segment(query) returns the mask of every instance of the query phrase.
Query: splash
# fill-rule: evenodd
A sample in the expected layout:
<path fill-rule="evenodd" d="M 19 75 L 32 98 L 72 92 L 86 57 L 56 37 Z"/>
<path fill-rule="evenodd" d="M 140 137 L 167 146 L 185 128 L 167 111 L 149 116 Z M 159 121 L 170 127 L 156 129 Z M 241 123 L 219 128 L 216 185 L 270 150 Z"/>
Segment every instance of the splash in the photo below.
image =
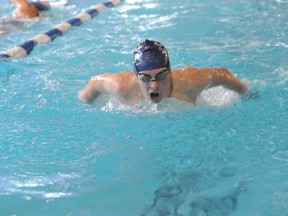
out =
<path fill-rule="evenodd" d="M 196 104 L 201 106 L 218 107 L 223 107 L 231 104 L 235 102 L 239 99 L 239 94 L 233 91 L 225 89 L 225 88 L 220 86 L 220 87 L 211 88 L 204 91 L 203 91 L 197 99 L 196 102 Z"/>

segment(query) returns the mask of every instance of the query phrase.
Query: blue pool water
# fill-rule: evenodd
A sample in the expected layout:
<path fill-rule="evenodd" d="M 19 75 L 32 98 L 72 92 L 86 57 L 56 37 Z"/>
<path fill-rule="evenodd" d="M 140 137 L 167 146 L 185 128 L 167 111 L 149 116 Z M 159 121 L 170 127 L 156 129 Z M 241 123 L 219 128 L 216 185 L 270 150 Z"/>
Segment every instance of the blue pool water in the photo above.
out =
<path fill-rule="evenodd" d="M 288 0 L 241 0 L 237 1 L 227 0 L 183 0 L 179 1 L 165 0 L 127 0 L 117 7 L 105 10 L 93 19 L 71 30 L 51 43 L 37 46 L 27 58 L 0 62 L 0 209 L 1 215 L 48 216 L 52 215 L 79 216 L 133 216 L 137 215 L 148 216 L 226 216 L 286 216 L 288 199 L 288 129 L 288 64 Z M 168 48 L 173 69 L 189 65 L 196 67 L 227 67 L 251 85 L 252 94 L 240 99 L 232 93 L 220 88 L 204 92 L 196 106 L 173 100 L 167 100 L 158 105 L 150 105 L 133 108 L 122 107 L 111 98 L 102 98 L 92 106 L 84 104 L 77 99 L 78 94 L 93 74 L 132 70 L 132 55 L 135 45 L 146 38 L 159 40 Z M 46 20 L 25 22 L 22 27 L 0 37 L 0 49 L 4 51 L 50 29 L 55 25 L 71 18 L 84 9 L 103 2 L 88 0 L 84 2 L 72 1 L 67 7 L 54 9 L 48 13 Z M 0 16 L 8 15 L 14 8 L 7 1 L 1 0 Z"/>

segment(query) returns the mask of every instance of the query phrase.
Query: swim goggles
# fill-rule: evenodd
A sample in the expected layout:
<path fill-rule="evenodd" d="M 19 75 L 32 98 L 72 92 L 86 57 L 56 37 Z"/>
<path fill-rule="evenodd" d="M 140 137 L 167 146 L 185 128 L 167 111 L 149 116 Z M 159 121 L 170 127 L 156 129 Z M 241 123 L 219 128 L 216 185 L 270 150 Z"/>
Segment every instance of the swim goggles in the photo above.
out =
<path fill-rule="evenodd" d="M 138 73 L 138 75 L 137 75 L 140 80 L 146 83 L 148 83 L 154 81 L 161 81 L 165 80 L 168 75 L 169 75 L 170 71 L 170 70 L 165 69 L 165 70 L 158 73 L 156 75 L 154 80 L 152 80 L 151 76 L 147 74 Z"/>

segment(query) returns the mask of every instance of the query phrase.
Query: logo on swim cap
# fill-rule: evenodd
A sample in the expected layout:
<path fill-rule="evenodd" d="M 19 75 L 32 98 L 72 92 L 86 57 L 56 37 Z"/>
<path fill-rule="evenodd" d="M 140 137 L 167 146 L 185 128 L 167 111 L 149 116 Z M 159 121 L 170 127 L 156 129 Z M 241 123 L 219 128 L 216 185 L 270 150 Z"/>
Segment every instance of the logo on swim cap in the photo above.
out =
<path fill-rule="evenodd" d="M 134 72 L 137 73 L 141 71 L 156 69 L 164 67 L 166 67 L 170 70 L 170 63 L 168 53 L 166 49 L 160 42 L 152 41 L 151 41 L 147 39 L 145 41 L 139 44 L 134 52 Z"/>

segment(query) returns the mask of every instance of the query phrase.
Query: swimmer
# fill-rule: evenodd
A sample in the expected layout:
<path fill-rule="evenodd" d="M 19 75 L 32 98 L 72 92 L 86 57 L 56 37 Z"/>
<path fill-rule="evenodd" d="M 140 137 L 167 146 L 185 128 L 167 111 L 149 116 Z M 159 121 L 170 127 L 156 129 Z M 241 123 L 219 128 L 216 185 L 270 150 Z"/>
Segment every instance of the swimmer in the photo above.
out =
<path fill-rule="evenodd" d="M 47 2 L 42 1 L 32 2 L 30 3 L 26 1 L 28 0 L 10 0 L 16 7 L 16 8 L 13 12 L 13 16 L 11 17 L 6 17 L 0 18 L 0 35 L 3 35 L 8 33 L 12 31 L 12 30 L 16 28 L 23 27 L 24 23 L 19 19 L 31 19 L 39 17 L 39 18 L 43 18 L 44 16 L 45 15 L 41 12 L 44 11 L 50 10 L 50 4 Z"/>
<path fill-rule="evenodd" d="M 40 12 L 45 11 L 50 9 L 50 4 L 47 2 L 42 1 L 32 2 L 30 3 L 26 0 L 10 0 L 16 7 L 16 8 L 13 12 L 13 17 L 16 18 L 29 18 L 44 17 L 44 15 Z"/>
<path fill-rule="evenodd" d="M 93 76 L 90 80 L 85 88 L 79 93 L 79 99 L 89 103 L 93 102 L 100 94 L 109 94 L 115 97 L 120 103 L 131 106 L 135 105 L 143 101 L 149 101 L 153 103 L 159 103 L 165 98 L 173 98 L 195 104 L 197 98 L 203 90 L 213 87 L 222 86 L 228 89 L 235 91 L 240 94 L 246 94 L 249 90 L 248 86 L 227 69 L 223 68 L 196 68 L 188 67 L 172 70 L 170 64 L 168 53 L 166 49 L 160 42 L 146 40 L 139 44 L 134 52 L 134 73 L 130 71 L 125 71 L 118 73 L 109 73 Z"/>

